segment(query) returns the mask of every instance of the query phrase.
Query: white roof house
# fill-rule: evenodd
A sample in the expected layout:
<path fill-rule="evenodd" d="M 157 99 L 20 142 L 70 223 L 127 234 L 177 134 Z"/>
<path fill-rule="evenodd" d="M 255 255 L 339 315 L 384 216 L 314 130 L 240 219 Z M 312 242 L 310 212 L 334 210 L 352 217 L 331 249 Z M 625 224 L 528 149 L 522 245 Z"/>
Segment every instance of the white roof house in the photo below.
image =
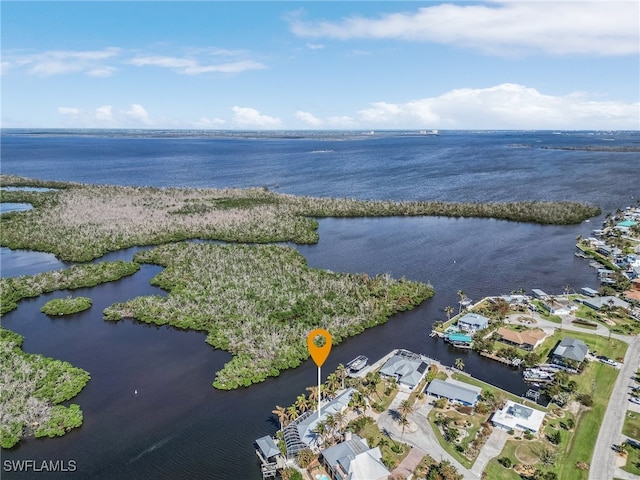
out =
<path fill-rule="evenodd" d="M 346 480 L 387 480 L 391 473 L 385 466 L 382 461 L 382 454 L 378 447 L 371 449 L 363 439 L 355 435 L 350 439 L 322 451 L 322 459 L 324 464 L 327 468 L 333 474 L 333 478 L 338 478 Z"/>
<path fill-rule="evenodd" d="M 492 422 L 494 426 L 508 430 L 528 430 L 536 434 L 542 424 L 545 417 L 545 413 L 536 409 L 530 408 L 512 401 L 508 400 L 503 408 L 495 412 L 492 418 Z"/>
<path fill-rule="evenodd" d="M 458 328 L 467 332 L 474 331 L 482 330 L 488 326 L 489 319 L 479 314 L 475 313 L 468 313 L 458 319 L 457 324 Z"/>

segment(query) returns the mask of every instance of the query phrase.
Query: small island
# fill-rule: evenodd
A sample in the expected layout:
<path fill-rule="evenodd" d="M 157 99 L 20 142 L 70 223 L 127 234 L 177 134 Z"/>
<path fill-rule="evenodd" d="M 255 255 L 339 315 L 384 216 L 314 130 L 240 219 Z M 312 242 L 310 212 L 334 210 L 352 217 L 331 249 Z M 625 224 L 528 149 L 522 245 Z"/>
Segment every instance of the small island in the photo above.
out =
<path fill-rule="evenodd" d="M 41 309 L 42 312 L 50 316 L 59 316 L 82 312 L 90 308 L 93 303 L 92 299 L 85 297 L 74 297 L 69 296 L 65 298 L 54 299 L 47 302 Z"/>

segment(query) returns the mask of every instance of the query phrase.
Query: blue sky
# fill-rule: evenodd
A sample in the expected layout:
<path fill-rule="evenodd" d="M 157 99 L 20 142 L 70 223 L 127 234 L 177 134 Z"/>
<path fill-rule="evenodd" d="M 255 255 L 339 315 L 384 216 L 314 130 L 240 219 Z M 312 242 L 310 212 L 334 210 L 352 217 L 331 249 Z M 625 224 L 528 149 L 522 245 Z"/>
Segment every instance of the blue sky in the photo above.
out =
<path fill-rule="evenodd" d="M 2 0 L 1 4 L 2 50 L 2 127 L 241 129 L 353 129 L 357 130 L 416 129 L 640 129 L 640 3 L 636 1 L 523 1 L 459 2 L 339 1 L 257 2 L 179 1 L 43 2 Z"/>

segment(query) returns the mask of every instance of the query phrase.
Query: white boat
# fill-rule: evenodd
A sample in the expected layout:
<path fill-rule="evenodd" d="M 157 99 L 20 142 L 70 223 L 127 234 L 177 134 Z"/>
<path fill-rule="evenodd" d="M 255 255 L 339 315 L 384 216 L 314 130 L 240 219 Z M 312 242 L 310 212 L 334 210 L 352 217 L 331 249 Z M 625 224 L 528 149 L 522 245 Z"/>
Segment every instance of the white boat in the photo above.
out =
<path fill-rule="evenodd" d="M 364 355 L 360 355 L 354 359 L 348 363 L 347 362 L 346 368 L 352 372 L 356 372 L 361 370 L 366 366 L 368 362 L 368 358 Z"/>

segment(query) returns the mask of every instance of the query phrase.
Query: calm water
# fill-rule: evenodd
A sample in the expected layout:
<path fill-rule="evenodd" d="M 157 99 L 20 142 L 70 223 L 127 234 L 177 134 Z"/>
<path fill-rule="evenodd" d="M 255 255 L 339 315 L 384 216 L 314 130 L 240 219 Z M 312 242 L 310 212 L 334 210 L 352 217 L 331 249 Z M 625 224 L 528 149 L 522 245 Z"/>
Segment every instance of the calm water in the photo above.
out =
<path fill-rule="evenodd" d="M 214 187 L 267 185 L 287 193 L 360 198 L 482 200 L 566 199 L 593 202 L 605 212 L 634 203 L 639 196 L 640 172 L 638 154 L 550 150 L 540 146 L 579 145 L 638 145 L 639 133 L 553 135 L 549 132 L 508 132 L 486 133 L 444 132 L 438 137 L 411 137 L 388 134 L 364 139 L 347 136 L 301 138 L 174 138 L 161 134 L 149 139 L 143 136 L 5 135 L 2 139 L 2 173 L 57 180 L 134 185 Z M 42 303 L 68 292 L 60 292 L 21 302 L 20 307 L 2 318 L 3 325 L 25 336 L 24 350 L 66 360 L 91 372 L 92 380 L 75 400 L 84 410 L 84 426 L 59 439 L 28 440 L 3 455 L 3 459 L 76 460 L 79 478 L 130 479 L 181 478 L 260 479 L 252 440 L 278 429 L 270 410 L 276 405 L 288 405 L 315 380 L 315 366 L 309 364 L 244 390 L 220 393 L 211 387 L 215 372 L 231 357 L 204 344 L 204 334 L 129 322 L 105 323 L 100 312 L 111 303 L 142 295 L 163 293 L 148 284 L 159 267 L 145 266 L 134 276 L 77 293 L 93 297 L 92 309 L 65 319 L 51 319 L 39 312 Z M 334 348 L 323 372 L 327 373 L 361 353 L 375 359 L 400 346 L 450 363 L 462 356 L 469 373 L 520 394 L 527 389 L 516 372 L 471 353 L 455 351 L 427 336 L 434 320 L 444 318 L 443 307 L 456 304 L 460 288 L 473 299 L 523 288 L 559 292 L 567 285 L 597 287 L 592 268 L 573 255 L 575 238 L 599 226 L 599 218 L 575 227 L 540 226 L 492 220 L 432 218 L 391 218 L 383 219 L 321 219 L 319 244 L 297 247 L 312 267 L 354 272 L 384 273 L 433 283 L 437 294 L 423 305 Z M 0 250 L 2 276 L 29 274 L 66 266 L 48 254 Z M 136 248 L 104 257 L 130 259 Z M 2 473 L 3 478 L 25 478 L 29 475 Z"/>

